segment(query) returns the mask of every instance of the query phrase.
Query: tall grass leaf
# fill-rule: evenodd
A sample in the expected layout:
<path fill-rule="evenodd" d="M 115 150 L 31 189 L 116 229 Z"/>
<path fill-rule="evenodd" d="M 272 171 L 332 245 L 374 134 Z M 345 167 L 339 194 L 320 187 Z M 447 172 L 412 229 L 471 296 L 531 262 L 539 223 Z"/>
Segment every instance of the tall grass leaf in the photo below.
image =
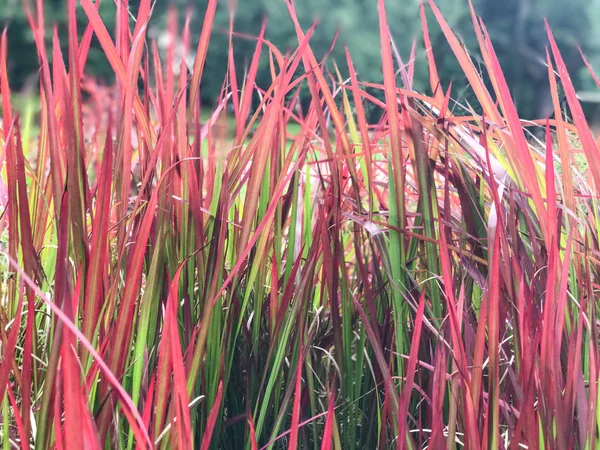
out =
<path fill-rule="evenodd" d="M 308 73 L 312 72 L 317 81 L 320 90 L 333 122 L 337 134 L 336 138 L 338 138 L 342 147 L 343 155 L 350 155 L 351 152 L 349 139 L 345 129 L 343 117 L 336 104 L 328 84 L 310 46 L 306 45 L 299 49 L 299 54 L 303 60 L 305 71 Z M 297 36 L 300 42 L 307 42 L 316 24 L 305 34 L 302 30 L 297 17 L 292 0 L 286 0 L 288 10 L 295 26 Z"/>
<path fill-rule="evenodd" d="M 468 55 L 444 18 L 433 0 L 428 0 L 430 6 L 433 13 L 441 28 L 443 33 L 455 56 L 462 70 L 481 105 L 485 113 L 493 122 L 498 124 L 502 123 L 500 116 L 490 95 L 485 86 L 483 81 Z M 443 95 L 440 91 L 440 96 Z"/>
<path fill-rule="evenodd" d="M 331 450 L 332 446 L 332 439 L 334 419 L 335 410 L 334 412 L 335 402 L 335 396 L 331 392 L 328 404 L 327 416 L 323 432 L 323 436 L 322 441 L 321 450 Z"/>
<path fill-rule="evenodd" d="M 7 156 L 7 163 L 17 165 L 7 167 L 8 174 L 14 171 L 13 180 L 17 183 L 18 205 L 18 218 L 20 243 L 22 252 L 23 267 L 28 275 L 40 283 L 41 276 L 36 252 L 33 246 L 30 215 L 29 198 L 27 194 L 27 186 L 25 170 L 25 163 L 18 119 L 16 119 L 15 128 L 16 146 L 9 144 L 8 152 L 14 151 L 12 162 Z M 35 367 L 33 355 L 37 353 L 37 337 L 35 321 L 35 303 L 33 293 L 29 286 L 25 286 L 25 293 L 27 301 L 27 317 L 23 348 L 22 371 L 22 415 L 24 427 L 26 434 L 30 434 L 32 399 L 31 393 Z"/>
<path fill-rule="evenodd" d="M 290 64 L 286 71 L 282 71 L 279 76 L 274 98 L 273 103 L 266 113 L 258 128 L 252 143 L 256 147 L 251 147 L 254 151 L 247 187 L 247 193 L 244 210 L 244 216 L 241 223 L 242 229 L 238 244 L 238 253 L 242 253 L 243 248 L 246 247 L 254 220 L 261 187 L 268 157 L 274 143 L 272 137 L 277 126 L 277 111 L 272 105 L 283 105 L 285 94 L 287 85 L 288 86 L 305 50 L 309 48 L 308 45 L 314 26 L 302 40 L 298 49 L 298 55 Z"/>
<path fill-rule="evenodd" d="M 40 75 L 43 94 L 42 98 L 46 100 L 42 108 L 42 117 L 47 118 L 47 127 L 49 136 L 50 170 L 52 183 L 53 201 L 56 208 L 60 210 L 60 203 L 64 186 L 65 163 L 63 154 L 60 150 L 60 143 L 58 126 L 56 114 L 53 113 L 56 109 L 57 104 L 55 100 L 51 84 L 52 78 L 50 72 L 49 62 L 43 37 L 43 32 L 44 28 L 42 0 L 38 0 L 38 24 L 34 29 L 34 38 L 40 61 L 41 71 Z M 28 19 L 32 25 L 34 21 L 30 11 L 28 14 Z"/>
<path fill-rule="evenodd" d="M 217 0 L 208 0 L 203 21 L 202 29 L 196 51 L 196 54 L 192 71 L 190 90 L 190 104 L 194 115 L 199 107 L 198 103 L 199 99 L 200 82 L 206 59 L 209 41 L 217 6 Z"/>
<path fill-rule="evenodd" d="M 67 309 L 65 305 L 69 296 L 69 275 L 67 262 L 69 242 L 69 230 L 68 203 L 65 197 L 69 194 L 65 191 L 60 202 L 60 210 L 58 215 L 57 246 L 55 266 L 54 295 L 54 302 L 59 310 Z M 40 404 L 40 412 L 46 417 L 52 418 L 52 413 L 56 414 L 55 420 L 60 421 L 62 414 L 59 402 L 60 392 L 62 388 L 62 377 L 60 371 L 60 361 L 64 328 L 62 323 L 58 322 L 54 330 L 53 345 L 48 360 L 45 382 L 54 388 L 44 390 Z M 37 448 L 48 447 L 52 436 L 51 430 L 47 430 L 48 423 L 43 421 L 37 425 L 36 442 Z M 55 400 L 52 410 L 51 405 L 53 396 Z"/>
<path fill-rule="evenodd" d="M 550 56 L 549 51 L 546 49 L 546 62 L 548 66 L 548 76 L 550 85 L 550 89 L 554 111 L 555 123 L 561 167 L 561 175 L 562 187 L 564 191 L 564 196 L 563 200 L 568 209 L 573 210 L 575 207 L 575 203 L 573 181 L 573 172 L 571 168 L 571 158 L 568 147 L 565 125 L 562 114 L 563 114 L 559 98 L 556 76 Z"/>
<path fill-rule="evenodd" d="M 356 72 L 347 46 L 345 51 L 353 96 L 356 120 L 357 120 L 360 132 L 362 149 L 365 157 L 367 177 L 364 183 L 368 191 L 369 203 L 369 216 L 373 213 L 374 209 L 373 186 L 374 177 L 373 176 L 373 159 L 369 133 L 368 128 L 367 117 L 365 113 L 361 91 L 359 88 Z"/>
<path fill-rule="evenodd" d="M 0 398 L 4 399 L 7 392 L 10 388 L 8 381 L 15 356 L 15 350 L 19 336 L 19 332 L 21 325 L 21 321 L 23 302 L 23 295 L 24 289 L 20 288 L 19 291 L 16 314 L 6 340 L 3 340 L 4 351 L 2 360 L 0 363 Z"/>
<path fill-rule="evenodd" d="M 428 64 L 429 77 L 430 83 L 430 88 L 437 102 L 442 103 L 443 99 L 443 95 L 442 88 L 433 52 L 429 30 L 426 17 L 424 2 L 420 2 L 420 16 L 424 42 L 425 52 Z"/>
<path fill-rule="evenodd" d="M 246 128 L 245 125 L 247 122 L 250 111 L 256 80 L 258 73 L 259 66 L 264 38 L 266 29 L 266 22 L 264 19 L 258 36 L 256 45 L 248 72 L 243 82 L 242 93 L 240 103 L 239 122 L 237 123 L 236 136 L 236 141 L 239 142 Z"/>
<path fill-rule="evenodd" d="M 240 112 L 240 93 L 238 87 L 238 83 L 235 62 L 235 57 L 233 45 L 233 32 L 235 17 L 235 10 L 231 7 L 229 14 L 229 38 L 228 61 L 228 71 L 233 108 L 234 118 L 236 124 L 238 128 L 241 127 Z"/>
<path fill-rule="evenodd" d="M 82 72 L 83 72 L 88 58 L 93 36 L 93 28 L 89 23 L 86 27 L 79 44 L 78 59 L 78 65 Z M 99 9 L 101 4 L 101 0 L 95 1 L 96 9 Z"/>
<path fill-rule="evenodd" d="M 208 450 L 211 444 L 212 437 L 214 432 L 214 428 L 217 420 L 218 415 L 221 410 L 221 402 L 223 394 L 223 382 L 219 380 L 219 383 L 216 396 L 209 414 L 206 424 L 205 432 L 202 439 L 200 450 Z"/>
<path fill-rule="evenodd" d="M 384 1 L 378 0 L 379 29 L 386 110 L 390 144 L 388 153 L 389 163 L 388 175 L 389 193 L 389 219 L 390 225 L 401 229 L 405 228 L 406 221 L 405 212 L 406 205 L 405 192 L 405 180 L 404 155 L 401 137 L 397 92 L 393 63 L 389 30 L 385 8 Z M 393 229 L 390 233 L 390 246 L 389 251 L 391 263 L 393 282 L 403 291 L 392 290 L 393 311 L 395 323 L 398 324 L 405 320 L 405 310 L 402 306 L 402 296 L 406 281 L 405 271 L 406 265 L 405 237 Z M 396 334 L 395 344 L 397 353 L 403 353 L 408 349 L 407 338 L 403 334 L 402 327 L 395 325 Z M 397 363 L 402 369 L 402 361 Z"/>
<path fill-rule="evenodd" d="M 461 386 L 463 390 L 462 397 L 464 408 L 464 417 L 466 434 L 469 441 L 469 447 L 475 449 L 480 449 L 480 444 L 477 438 L 478 433 L 477 430 L 475 412 L 476 403 L 473 402 L 469 388 L 470 382 L 470 378 L 468 370 L 464 346 L 460 337 L 461 324 L 458 323 L 458 314 L 456 310 L 456 304 L 453 283 L 452 269 L 447 246 L 445 227 L 442 221 L 439 222 L 440 230 L 439 236 L 440 242 L 440 258 L 446 303 L 451 333 L 454 355 L 459 371 L 459 375 L 461 382 Z"/>
<path fill-rule="evenodd" d="M 191 438 L 192 434 L 190 416 L 188 404 L 187 385 L 185 373 L 184 362 L 180 342 L 177 318 L 177 312 L 179 280 L 185 265 L 181 265 L 174 277 L 170 288 L 169 297 L 167 300 L 167 315 L 165 319 L 165 332 L 169 332 L 169 341 L 171 348 L 170 354 L 172 358 L 173 378 L 173 398 L 178 404 L 175 410 L 177 414 L 179 448 L 185 449 L 189 449 L 193 448 Z"/>
<path fill-rule="evenodd" d="M 384 355 L 381 343 L 377 341 L 377 339 L 372 327 L 368 323 L 368 319 L 362 307 L 358 301 L 354 299 L 354 306 L 363 320 L 366 332 L 369 339 L 378 364 L 382 374 L 385 379 L 385 389 L 386 399 L 388 395 L 391 400 L 391 406 L 393 414 L 396 415 L 398 411 L 398 407 L 399 401 L 396 389 L 392 382 L 389 366 Z"/>
<path fill-rule="evenodd" d="M 562 86 L 578 132 L 578 136 L 580 140 L 590 168 L 591 174 L 596 186 L 600 186 L 600 158 L 598 158 L 598 149 L 595 142 L 579 101 L 564 62 L 553 35 L 547 22 L 546 23 L 546 29 L 550 44 L 551 50 L 557 65 L 558 72 L 560 76 Z"/>
<path fill-rule="evenodd" d="M 538 214 L 542 215 L 545 210 L 540 190 L 540 185 L 538 171 L 533 161 L 523 129 L 515 107 L 511 97 L 509 89 L 489 37 L 484 27 L 483 30 L 487 53 L 489 55 L 491 63 L 490 72 L 493 73 L 497 84 L 496 88 L 498 97 L 504 114 L 507 119 L 511 137 L 514 141 L 516 155 L 512 158 L 515 162 L 515 165 L 520 168 L 518 175 L 523 184 L 532 197 L 532 200 Z M 540 227 L 548 245 L 550 241 L 546 226 L 546 221 L 540 221 Z"/>
<path fill-rule="evenodd" d="M 398 449 L 402 450 L 407 448 L 407 441 L 405 434 L 409 432 L 408 415 L 409 405 L 414 385 L 414 380 L 418 359 L 418 351 L 425 307 L 425 294 L 423 290 L 420 297 L 419 306 L 416 315 L 410 350 L 408 366 L 406 372 L 406 381 L 401 394 L 398 418 Z"/>
<path fill-rule="evenodd" d="M 60 397 L 58 396 L 54 396 L 53 407 L 53 424 L 56 431 L 55 440 L 54 444 L 57 450 L 61 450 L 64 449 L 64 431 L 61 425 L 61 418 Z M 61 388 L 59 380 L 56 387 L 58 391 Z"/>
<path fill-rule="evenodd" d="M 277 201 L 272 201 L 265 212 L 262 220 L 256 228 L 252 237 L 248 242 L 243 250 L 238 256 L 238 261 L 235 266 L 231 269 L 229 276 L 225 280 L 211 301 L 213 305 L 224 292 L 232 281 L 243 264 L 245 259 L 248 255 L 260 236 L 263 230 L 271 223 L 272 217 L 278 205 Z M 273 193 L 272 198 L 277 199 L 281 196 L 285 187 L 287 186 L 295 171 L 303 163 L 304 157 L 302 153 L 295 162 L 289 168 L 287 174 L 278 181 Z"/>
<path fill-rule="evenodd" d="M 23 423 L 15 397 L 12 388 L 8 385 L 7 392 L 14 416 L 16 427 L 20 438 L 21 450 L 26 450 L 29 448 L 27 445 L 28 440 Z"/>
<path fill-rule="evenodd" d="M 108 60 L 119 82 L 125 86 L 129 85 L 127 73 L 127 69 L 124 62 L 119 55 L 115 46 L 99 14 L 91 0 L 81 0 L 81 5 L 84 10 Z M 133 102 L 137 123 L 142 129 L 144 137 L 149 145 L 155 140 L 155 132 L 153 127 L 151 127 L 147 116 L 144 111 L 143 103 L 142 103 L 136 91 Z"/>
<path fill-rule="evenodd" d="M 488 448 L 493 449 L 498 448 L 499 444 L 500 428 L 499 429 L 500 413 L 500 381 L 499 348 L 500 342 L 499 338 L 500 304 L 500 234 L 496 233 L 493 246 L 490 277 L 489 282 L 489 298 L 488 305 L 489 309 L 488 318 L 488 342 L 489 364 L 488 387 L 489 398 L 488 403 Z"/>
<path fill-rule="evenodd" d="M 83 307 L 83 333 L 90 342 L 94 342 L 94 334 L 96 330 L 104 296 L 104 281 L 106 273 L 107 261 L 110 218 L 110 207 L 113 159 L 112 134 L 112 119 L 109 118 L 104 149 L 102 166 L 97 187 L 97 195 L 95 212 L 92 224 L 92 236 L 89 268 L 86 272 L 85 289 L 85 303 Z"/>
<path fill-rule="evenodd" d="M 66 329 L 62 340 L 61 359 L 61 372 L 63 380 L 63 388 L 65 392 L 64 399 L 65 434 L 70 446 L 89 449 L 100 449 L 101 447 L 91 414 L 86 405 L 86 399 L 80 385 L 80 367 L 77 362 L 78 357 L 72 333 Z M 78 301 L 79 297 L 81 281 L 81 270 L 72 298 Z M 64 302 L 65 314 L 72 317 L 73 313 L 70 301 Z"/>
<path fill-rule="evenodd" d="M 123 108 L 119 133 L 119 143 L 118 154 L 122 159 L 122 167 L 118 174 L 117 181 L 121 188 L 120 219 L 125 217 L 129 203 L 129 194 L 131 178 L 132 150 L 132 141 L 131 137 L 134 117 L 132 113 L 133 101 L 137 91 L 137 83 L 144 46 L 145 31 L 147 27 L 142 27 L 138 34 L 134 38 L 131 50 L 127 64 L 127 81 L 121 85 L 124 92 Z"/>
<path fill-rule="evenodd" d="M 249 414 L 248 420 L 249 430 L 249 437 L 251 445 L 251 450 L 258 450 L 258 445 L 257 443 L 255 430 L 252 418 Z"/>
<path fill-rule="evenodd" d="M 600 81 L 594 71 L 591 65 L 581 49 L 582 48 L 579 48 L 579 52 L 583 62 L 595 83 L 599 88 L 600 86 Z"/>
<path fill-rule="evenodd" d="M 145 443 L 151 448 L 151 442 L 138 412 L 129 396 L 110 369 L 99 354 L 71 320 L 62 311 L 58 306 L 39 289 L 33 281 L 20 267 L 16 260 L 7 255 L 10 264 L 19 274 L 23 278 L 25 282 L 44 302 L 67 328 L 77 336 L 83 346 L 91 353 L 93 358 L 98 364 L 102 372 L 121 400 L 123 407 L 123 411 L 132 427 L 136 437 L 141 443 Z"/>
<path fill-rule="evenodd" d="M 80 88 L 81 74 L 78 55 L 79 51 L 76 17 L 76 5 L 75 0 L 69 0 L 67 4 L 68 26 L 69 75 L 68 80 L 69 86 L 64 91 L 70 93 L 70 101 L 65 106 L 65 115 L 68 122 L 74 126 L 69 127 L 68 140 L 70 149 L 67 153 L 67 188 L 69 192 L 70 213 L 73 244 L 75 248 L 76 264 L 86 270 L 89 257 L 88 253 L 87 232 L 85 223 L 89 200 L 89 191 L 86 168 L 82 116 L 81 92 Z"/>
<path fill-rule="evenodd" d="M 155 381 L 156 376 L 154 374 L 149 382 L 148 390 L 144 399 L 143 418 L 143 422 L 148 430 L 150 428 L 150 424 L 152 409 L 154 404 L 153 399 L 154 399 Z"/>

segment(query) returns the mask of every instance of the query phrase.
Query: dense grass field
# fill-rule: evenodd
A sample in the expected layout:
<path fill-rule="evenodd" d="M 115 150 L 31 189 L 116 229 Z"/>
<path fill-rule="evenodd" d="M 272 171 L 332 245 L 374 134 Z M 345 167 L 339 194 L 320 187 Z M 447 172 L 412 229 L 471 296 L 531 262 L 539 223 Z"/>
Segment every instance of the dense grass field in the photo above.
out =
<path fill-rule="evenodd" d="M 533 123 L 520 120 L 485 27 L 472 11 L 482 65 L 475 65 L 432 1 L 420 7 L 431 95 L 412 90 L 414 55 L 398 55 L 390 39 L 383 0 L 372 3 L 379 9 L 383 86 L 359 78 L 349 53 L 340 68 L 317 60 L 310 47 L 311 29 L 300 28 L 291 0 L 280 0 L 297 26 L 298 47 L 285 53 L 257 35 L 256 50 L 241 79 L 232 58 L 217 108 L 200 107 L 199 92 L 217 1 L 210 0 L 199 39 L 170 19 L 168 32 L 196 55 L 192 68 L 170 51 L 161 56 L 146 35 L 152 2 L 142 0 L 134 21 L 125 2 L 117 2 L 117 30 L 108 32 L 92 0 L 69 0 L 69 54 L 62 55 L 58 39 L 46 49 L 42 0 L 28 12 L 40 59 L 39 88 L 18 115 L 5 71 L 11 58 L 4 33 L 0 47 L 0 88 L 2 116 L 0 127 L 0 446 L 4 449 L 369 449 L 600 449 L 598 298 L 600 257 L 600 153 L 550 30 L 547 63 L 555 115 Z M 451 85 L 440 84 L 427 30 L 440 26 L 479 104 L 455 103 Z M 102 87 L 85 75 L 87 53 L 95 35 L 116 75 L 115 87 Z M 271 65 L 272 83 L 266 91 L 255 86 L 260 57 Z M 366 106 L 380 108 L 383 118 L 375 124 L 366 121 Z M 80 8 L 90 20 L 86 30 L 76 29 L 75 12 Z M 298 109 L 300 89 L 310 92 L 310 107 Z M 427 24 L 426 9 L 437 19 Z"/>

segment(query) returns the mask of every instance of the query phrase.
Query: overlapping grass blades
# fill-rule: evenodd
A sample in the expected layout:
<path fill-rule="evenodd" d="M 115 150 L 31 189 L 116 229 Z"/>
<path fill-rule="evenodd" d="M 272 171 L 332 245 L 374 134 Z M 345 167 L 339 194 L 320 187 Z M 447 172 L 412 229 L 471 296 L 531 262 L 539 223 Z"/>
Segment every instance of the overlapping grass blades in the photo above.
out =
<path fill-rule="evenodd" d="M 266 40 L 264 24 L 243 79 L 231 53 L 227 77 L 212 113 L 199 103 L 202 76 L 218 1 L 209 0 L 192 68 L 169 52 L 163 57 L 146 35 L 153 4 L 142 0 L 132 22 L 127 1 L 118 2 L 116 33 L 109 34 L 94 2 L 69 0 L 69 35 L 67 64 L 56 36 L 52 50 L 45 49 L 43 0 L 27 11 L 38 48 L 40 67 L 38 131 L 34 136 L 11 106 L 6 35 L 0 41 L 0 95 L 3 101 L 0 134 L 0 233 L 3 255 L 0 314 L 0 441 L 3 448 L 189 448 L 214 449 L 511 448 L 596 448 L 600 431 L 597 298 L 600 233 L 596 186 L 600 181 L 598 150 L 549 27 L 548 74 L 556 117 L 537 122 L 546 129 L 544 141 L 527 138 L 483 22 L 471 11 L 485 72 L 481 75 L 433 2 L 420 6 L 431 95 L 412 91 L 413 57 L 405 68 L 389 36 L 384 0 L 378 0 L 383 85 L 361 80 L 347 51 L 343 68 L 319 61 L 309 45 L 314 26 L 305 31 L 296 18 L 293 0 L 283 1 L 297 32 L 298 46 L 284 54 Z M 428 30 L 440 26 L 478 101 L 482 116 L 452 101 L 452 86 L 441 86 Z M 115 87 L 101 87 L 84 75 L 91 37 L 96 36 L 116 76 Z M 180 31 L 176 10 L 171 10 L 166 31 L 191 50 L 189 19 Z M 255 86 L 260 60 L 271 65 L 272 85 Z M 90 21 L 80 38 L 74 18 L 79 7 Z M 378 124 L 367 123 L 365 104 L 382 109 Z M 564 90 L 571 116 L 561 110 L 558 86 Z M 309 108 L 301 111 L 299 98 L 307 87 L 310 97 Z M 580 147 L 588 165 L 573 164 Z M 233 11 L 228 34 L 237 39 Z M 366 91 L 380 89 L 383 102 Z"/>

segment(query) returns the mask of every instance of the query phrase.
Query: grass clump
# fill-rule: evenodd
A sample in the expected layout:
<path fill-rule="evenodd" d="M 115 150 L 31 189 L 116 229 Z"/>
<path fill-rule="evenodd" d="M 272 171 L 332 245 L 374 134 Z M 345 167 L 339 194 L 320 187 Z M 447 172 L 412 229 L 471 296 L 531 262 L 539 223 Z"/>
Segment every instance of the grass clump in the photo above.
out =
<path fill-rule="evenodd" d="M 152 3 L 142 0 L 134 23 L 119 2 L 116 36 L 111 37 L 91 0 L 79 2 L 90 24 L 77 31 L 75 0 L 69 0 L 69 55 L 63 56 L 58 43 L 45 49 L 43 10 L 28 10 L 40 60 L 39 117 L 24 124 L 10 102 L 5 34 L 0 49 L 1 140 L 0 223 L 2 266 L 0 397 L 2 410 L 0 432 L 2 448 L 360 449 L 365 448 L 596 448 L 600 431 L 597 308 L 599 234 L 596 185 L 600 182 L 599 153 L 549 29 L 548 66 L 555 118 L 538 123 L 547 130 L 541 146 L 528 141 L 484 25 L 472 10 L 486 81 L 475 67 L 432 1 L 421 7 L 431 96 L 411 90 L 414 62 L 404 66 L 390 41 L 384 2 L 378 0 L 384 85 L 360 80 L 347 53 L 347 73 L 330 73 L 311 51 L 311 32 L 299 26 L 292 1 L 282 2 L 296 26 L 298 47 L 284 54 L 260 36 L 244 79 L 237 79 L 233 58 L 216 108 L 208 114 L 199 104 L 199 91 L 217 0 L 209 1 L 192 68 L 169 52 L 162 58 L 145 36 Z M 451 86 L 440 85 L 424 10 L 430 7 L 479 103 L 481 115 L 453 104 Z M 97 37 L 117 78 L 115 89 L 96 86 L 84 75 L 90 39 Z M 262 55 L 268 55 L 273 81 L 266 91 L 255 87 L 257 68 Z M 190 49 L 190 30 L 173 20 L 168 31 Z M 562 85 L 574 120 L 571 124 L 560 110 L 557 85 Z M 367 123 L 366 104 L 382 110 L 380 123 Z M 307 110 L 298 109 L 300 88 L 311 92 Z M 367 93 L 380 89 L 382 101 Z M 179 75 L 168 69 L 180 64 Z"/>

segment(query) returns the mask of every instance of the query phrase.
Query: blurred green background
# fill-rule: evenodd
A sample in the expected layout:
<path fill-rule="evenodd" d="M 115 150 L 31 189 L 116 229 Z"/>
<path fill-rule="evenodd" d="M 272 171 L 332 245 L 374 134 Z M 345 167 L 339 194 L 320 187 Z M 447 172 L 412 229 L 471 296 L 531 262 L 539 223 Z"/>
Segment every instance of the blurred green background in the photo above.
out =
<path fill-rule="evenodd" d="M 543 21 L 544 16 L 550 22 L 576 87 L 580 90 L 596 89 L 579 55 L 579 45 L 594 67 L 600 67 L 600 0 L 474 0 L 476 11 L 482 16 L 493 41 L 520 114 L 524 118 L 544 118 L 552 112 L 549 94 L 545 58 L 546 37 Z M 381 77 L 377 0 L 296 0 L 296 9 L 302 25 L 307 28 L 317 19 L 318 25 L 310 43 L 318 57 L 327 54 L 336 32 L 340 31 L 338 42 L 328 61 L 331 68 L 334 61 L 345 70 L 344 44 L 348 46 L 361 80 L 379 82 Z M 0 21 L 9 31 L 9 76 L 13 90 L 21 90 L 36 78 L 38 61 L 35 46 L 22 6 L 22 0 L 0 0 Z M 297 39 L 284 0 L 238 0 L 236 6 L 235 31 L 257 35 L 263 18 L 268 18 L 267 38 L 283 50 L 297 46 Z M 386 4 L 391 32 L 404 62 L 408 61 L 413 40 L 417 43 L 414 89 L 428 92 L 428 78 L 419 17 L 419 0 L 389 0 Z M 220 0 L 202 84 L 201 95 L 204 103 L 212 104 L 218 96 L 224 79 L 227 61 L 229 9 L 232 0 Z M 444 87 L 453 82 L 452 98 L 463 105 L 470 101 L 469 89 L 457 63 L 428 8 L 427 9 L 435 57 Z M 451 26 L 471 52 L 472 59 L 478 63 L 478 49 L 466 0 L 437 0 L 437 4 Z M 198 39 L 207 0 L 198 0 L 193 2 L 157 0 L 149 35 L 160 39 L 170 3 L 178 8 L 181 22 L 187 8 L 193 12 L 192 28 L 193 38 Z M 62 42 L 66 47 L 66 0 L 45 0 L 45 13 L 49 29 L 46 37 L 50 46 L 52 24 L 56 24 Z M 94 42 L 85 71 L 107 84 L 111 81 L 111 70 L 98 43 Z M 234 39 L 236 67 L 241 77 L 249 64 L 255 43 L 244 39 Z M 99 10 L 109 30 L 114 30 L 114 0 L 102 0 Z M 258 79 L 258 85 L 268 86 L 270 75 L 265 51 Z M 83 12 L 79 10 L 80 33 L 88 22 Z M 130 0 L 130 7 L 134 14 L 139 0 Z M 586 104 L 588 112 L 594 110 L 594 103 Z M 377 111 L 371 111 L 371 119 L 376 120 Z"/>

